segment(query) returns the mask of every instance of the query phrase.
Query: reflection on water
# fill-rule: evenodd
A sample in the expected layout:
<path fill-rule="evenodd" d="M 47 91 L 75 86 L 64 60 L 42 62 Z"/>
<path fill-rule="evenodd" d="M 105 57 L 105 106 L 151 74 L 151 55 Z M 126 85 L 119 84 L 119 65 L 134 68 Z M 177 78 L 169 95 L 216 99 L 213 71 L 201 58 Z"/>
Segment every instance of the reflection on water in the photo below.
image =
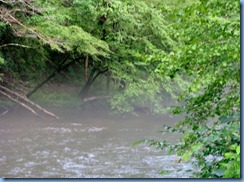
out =
<path fill-rule="evenodd" d="M 131 143 L 143 139 L 148 138 L 159 139 L 163 137 L 175 142 L 176 137 L 167 135 L 160 136 L 157 131 L 161 129 L 163 124 L 171 124 L 178 119 L 165 116 L 160 116 L 154 117 L 147 115 L 142 115 L 138 117 L 127 116 L 125 117 L 118 117 L 94 110 L 89 112 L 74 110 L 56 110 L 55 112 L 64 118 L 60 120 L 48 120 L 46 121 L 35 118 L 24 111 L 17 110 L 0 119 L 0 176 L 6 178 L 107 178 L 144 178 L 187 177 L 187 175 L 179 169 L 189 170 L 192 166 L 177 162 L 178 157 L 173 155 L 168 156 L 159 151 L 142 144 L 131 148 Z M 173 173 L 163 175 L 158 173 L 161 170 L 169 170 Z"/>

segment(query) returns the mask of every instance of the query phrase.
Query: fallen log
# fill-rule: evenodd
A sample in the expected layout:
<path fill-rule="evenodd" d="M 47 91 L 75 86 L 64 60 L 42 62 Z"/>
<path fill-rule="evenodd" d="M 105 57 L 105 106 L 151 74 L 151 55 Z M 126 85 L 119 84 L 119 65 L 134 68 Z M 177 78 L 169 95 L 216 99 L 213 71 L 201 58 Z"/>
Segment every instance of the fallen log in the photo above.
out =
<path fill-rule="evenodd" d="M 92 97 L 88 97 L 83 99 L 84 102 L 95 101 L 93 100 L 104 99 L 112 97 L 110 96 L 94 96 Z"/>
<path fill-rule="evenodd" d="M 0 84 L 0 89 L 4 90 L 14 95 L 28 103 L 40 110 L 46 114 L 57 119 L 61 119 L 59 117 L 43 108 L 37 104 L 28 99 L 27 97 L 19 94 L 1 85 Z M 8 97 L 10 100 L 14 101 L 13 99 L 15 98 L 13 98 L 10 95 L 6 94 L 11 97 L 11 99 L 10 98 Z M 16 100 L 18 104 L 20 103 L 24 104 L 21 102 L 19 102 L 16 98 L 15 100 Z M 7 93 L 4 92 L 0 92 L 0 93 L 4 95 L 5 94 Z M 30 108 L 29 105 L 28 107 Z M 32 110 L 34 111 L 33 108 Z"/>
<path fill-rule="evenodd" d="M 0 114 L 0 117 L 3 116 L 8 113 L 9 110 L 6 108 L 2 106 L 1 105 L 0 109 L 1 111 L 1 108 L 3 109 Z"/>
<path fill-rule="evenodd" d="M 13 98 L 8 94 L 0 90 L 0 93 L 4 96 L 16 103 L 23 107 L 24 108 L 30 111 L 31 113 L 40 118 L 43 118 L 37 114 L 34 110 L 25 104 L 21 102 L 20 102 L 16 99 Z"/>

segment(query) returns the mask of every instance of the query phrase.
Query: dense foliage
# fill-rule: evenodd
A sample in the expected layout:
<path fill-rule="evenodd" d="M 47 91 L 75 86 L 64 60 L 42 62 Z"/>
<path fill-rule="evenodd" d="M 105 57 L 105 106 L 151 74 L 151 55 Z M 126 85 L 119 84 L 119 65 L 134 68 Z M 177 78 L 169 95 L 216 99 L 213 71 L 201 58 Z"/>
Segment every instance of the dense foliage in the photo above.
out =
<path fill-rule="evenodd" d="M 164 6 L 163 8 L 168 11 L 168 18 L 175 21 L 173 24 L 178 31 L 175 37 L 179 43 L 179 47 L 173 52 L 170 60 L 173 68 L 179 70 L 177 74 L 193 76 L 194 78 L 189 89 L 181 94 L 180 99 L 185 100 L 185 104 L 174 109 L 174 114 L 186 113 L 185 119 L 177 124 L 176 128 L 166 127 L 166 131 L 182 133 L 181 142 L 175 145 L 170 145 L 164 142 L 152 142 L 162 148 L 168 146 L 170 152 L 175 151 L 187 162 L 193 157 L 195 165 L 200 169 L 195 176 L 202 177 L 215 177 L 236 178 L 240 178 L 240 29 L 239 2 L 209 0 L 211 1 L 195 1 L 191 3 L 182 3 L 179 10 L 174 6 Z"/>
<path fill-rule="evenodd" d="M 174 114 L 186 114 L 184 120 L 178 123 L 175 128 L 165 127 L 165 131 L 182 133 L 181 142 L 173 145 L 166 142 L 151 141 L 153 145 L 157 145 L 163 149 L 167 146 L 170 152 L 176 152 L 186 161 L 192 160 L 199 169 L 195 176 L 202 177 L 240 177 L 240 35 L 240 10 L 238 1 L 216 0 L 181 1 L 177 0 L 160 1 L 156 0 L 67 0 L 9 1 L 0 1 L 0 79 L 5 84 L 12 86 L 9 82 L 9 77 L 13 77 L 23 81 L 32 88 L 34 84 L 55 70 L 54 75 L 58 72 L 63 65 L 73 65 L 66 73 L 73 73 L 72 81 L 86 86 L 93 83 L 88 81 L 85 77 L 87 70 L 94 81 L 99 74 L 104 75 L 103 80 L 113 80 L 110 103 L 112 108 L 124 112 L 132 111 L 134 106 L 139 105 L 149 108 L 153 112 L 161 112 L 166 107 L 163 103 L 170 98 L 178 99 L 184 105 L 173 108 Z"/>
<path fill-rule="evenodd" d="M 2 6 L 8 14 L 2 17 L 3 22 L 12 32 L 12 36 L 8 30 L 4 31 L 8 39 L 2 42 L 5 46 L 2 52 L 6 67 L 8 72 L 17 73 L 23 78 L 29 79 L 34 76 L 33 69 L 40 70 L 37 76 L 48 74 L 45 72 L 47 67 L 53 69 L 61 64 L 63 55 L 70 55 L 68 60 L 79 59 L 79 64 L 83 65 L 85 60 L 85 56 L 89 55 L 90 74 L 92 74 L 92 66 L 101 70 L 108 68 L 107 76 L 113 80 L 113 84 L 122 89 L 115 89 L 113 96 L 114 99 L 110 100 L 112 107 L 123 112 L 127 112 L 132 110 L 134 105 L 142 105 L 146 106 L 155 112 L 159 112 L 162 106 L 163 94 L 158 94 L 164 90 L 174 95 L 179 93 L 179 89 L 174 89 L 180 84 L 174 84 L 165 69 L 166 78 L 154 73 L 162 59 L 159 58 L 166 56 L 175 46 L 170 34 L 171 28 L 164 19 L 163 10 L 154 6 L 156 1 L 117 1 L 119 0 L 107 1 L 100 0 L 92 1 L 39 1 L 26 3 L 22 1 L 3 3 Z M 158 55 L 159 59 L 150 59 L 150 55 Z M 17 14 L 21 6 L 21 17 Z M 180 83 L 184 80 L 177 80 Z M 11 41 L 8 37 L 12 37 Z M 30 48 L 35 50 L 27 50 Z M 84 78 L 81 82 L 85 82 Z"/>

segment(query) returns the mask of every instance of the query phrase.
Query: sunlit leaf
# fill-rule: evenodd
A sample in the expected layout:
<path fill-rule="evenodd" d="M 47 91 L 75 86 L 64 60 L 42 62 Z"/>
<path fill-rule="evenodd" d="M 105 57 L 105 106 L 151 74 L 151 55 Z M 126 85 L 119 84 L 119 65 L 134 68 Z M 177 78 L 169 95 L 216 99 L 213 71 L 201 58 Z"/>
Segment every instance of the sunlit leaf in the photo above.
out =
<path fill-rule="evenodd" d="M 188 162 L 190 160 L 192 153 L 192 151 L 187 151 L 182 155 L 182 159 L 186 162 Z"/>

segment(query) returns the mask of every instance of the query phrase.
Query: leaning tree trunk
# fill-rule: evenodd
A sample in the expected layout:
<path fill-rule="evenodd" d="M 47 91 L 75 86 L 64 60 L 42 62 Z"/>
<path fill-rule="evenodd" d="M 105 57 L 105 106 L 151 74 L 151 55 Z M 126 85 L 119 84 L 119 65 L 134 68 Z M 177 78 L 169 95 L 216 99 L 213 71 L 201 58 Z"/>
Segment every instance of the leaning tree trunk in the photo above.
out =
<path fill-rule="evenodd" d="M 13 97 L 6 93 L 0 90 L 0 94 L 1 94 L 6 97 L 12 101 L 16 103 L 24 108 L 29 111 L 36 116 L 40 118 L 43 118 L 37 113 L 35 112 L 37 111 L 35 111 L 31 108 L 25 104 L 19 101 L 18 100 L 13 98 Z"/>
<path fill-rule="evenodd" d="M 78 60 L 76 59 L 75 59 L 68 63 L 64 65 L 65 61 L 66 62 L 68 58 L 68 56 L 59 66 L 55 71 L 46 78 L 43 82 L 39 84 L 30 92 L 25 96 L 28 98 L 32 95 L 46 83 L 50 80 L 60 72 L 66 69 L 76 62 Z"/>
<path fill-rule="evenodd" d="M 28 99 L 28 98 L 13 91 L 1 85 L 0 86 L 0 94 L 4 96 L 10 100 L 16 103 L 24 108 L 29 111 L 36 116 L 40 118 L 43 118 L 31 107 L 33 107 L 39 110 L 48 115 L 57 119 L 59 119 L 59 117 L 51 112 L 48 111 L 42 107 Z M 30 105 L 32 106 L 28 106 L 27 103 Z"/>

